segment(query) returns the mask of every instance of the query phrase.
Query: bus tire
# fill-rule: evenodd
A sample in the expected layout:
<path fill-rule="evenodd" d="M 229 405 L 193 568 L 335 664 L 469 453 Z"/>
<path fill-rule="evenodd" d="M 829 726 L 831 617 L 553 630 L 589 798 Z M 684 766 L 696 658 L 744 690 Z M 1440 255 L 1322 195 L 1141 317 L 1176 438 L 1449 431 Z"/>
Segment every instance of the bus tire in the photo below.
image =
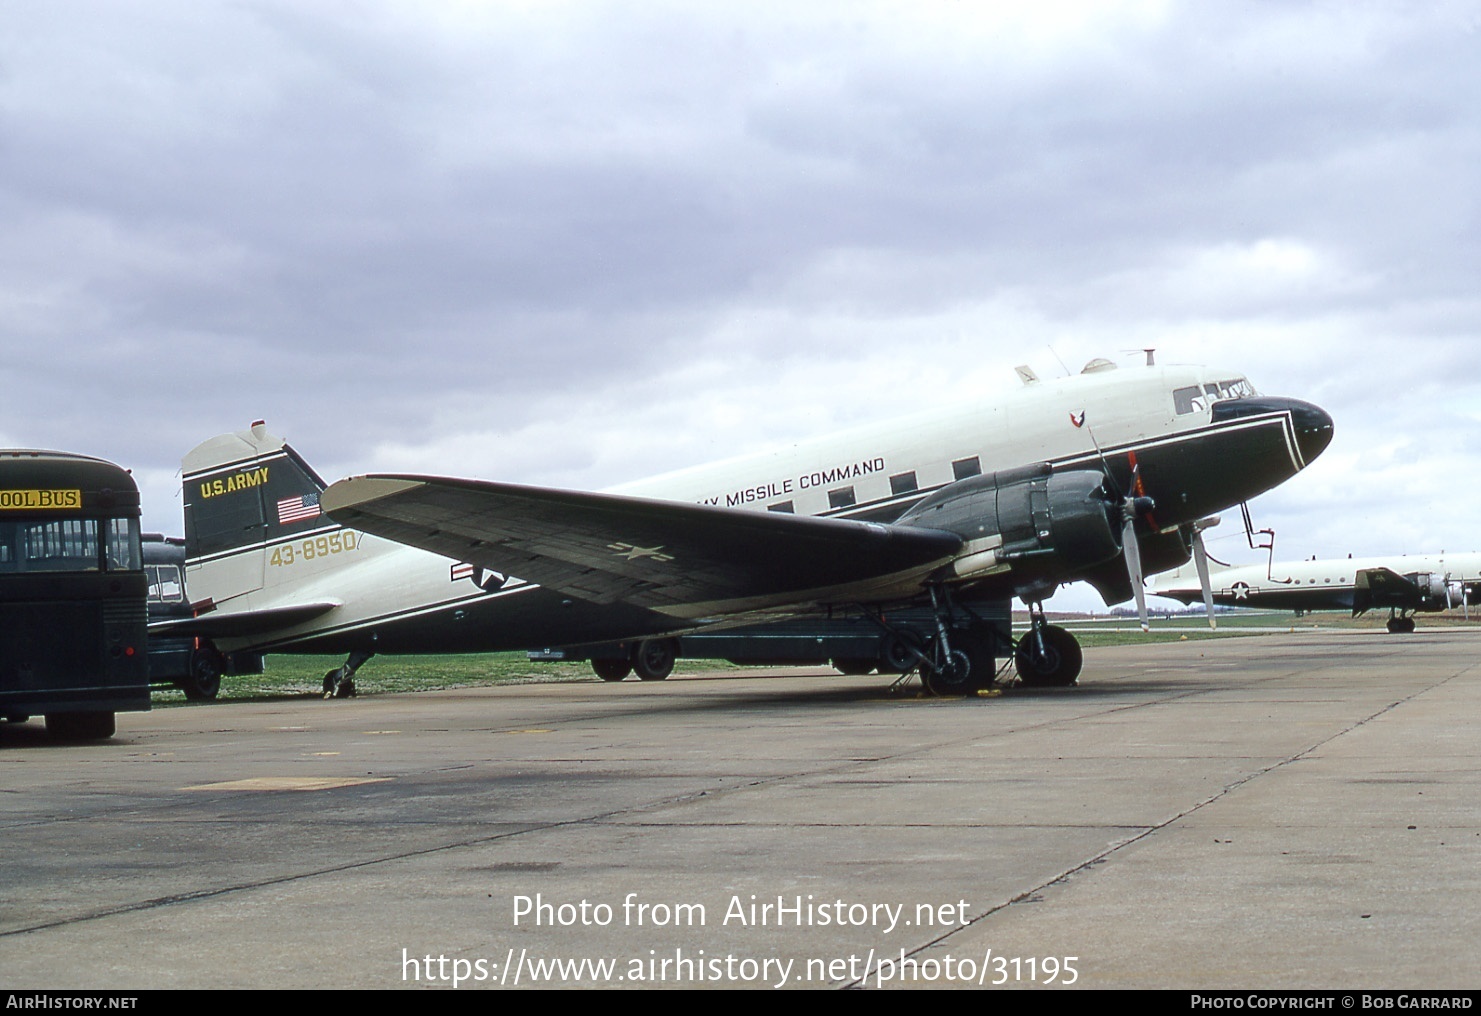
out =
<path fill-rule="evenodd" d="M 48 733 L 54 738 L 64 740 L 94 740 L 111 738 L 116 732 L 115 716 L 114 712 L 86 712 L 45 714 L 45 722 Z"/>

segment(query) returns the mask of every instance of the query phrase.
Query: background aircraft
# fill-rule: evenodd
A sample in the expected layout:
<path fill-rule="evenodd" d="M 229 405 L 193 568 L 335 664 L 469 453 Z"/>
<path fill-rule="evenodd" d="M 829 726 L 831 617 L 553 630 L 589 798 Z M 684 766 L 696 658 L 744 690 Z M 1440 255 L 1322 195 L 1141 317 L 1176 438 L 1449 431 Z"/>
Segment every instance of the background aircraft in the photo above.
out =
<path fill-rule="evenodd" d="M 199 616 L 181 627 L 231 650 L 350 653 L 345 665 L 326 676 L 326 692 L 340 689 L 373 653 L 524 649 L 637 639 L 632 666 L 655 675 L 672 664 L 672 634 L 713 623 L 849 609 L 866 612 L 915 656 L 932 691 L 966 691 L 992 681 L 999 651 L 1012 651 L 1026 683 L 1073 684 L 1081 665 L 1074 637 L 1043 620 L 1042 604 L 1062 583 L 1084 579 L 1111 604 L 1141 594 L 1143 570 L 1161 570 L 1188 561 L 1200 519 L 1282 483 L 1323 451 L 1332 437 L 1331 417 L 1308 402 L 1261 396 L 1238 374 L 1191 367 L 1118 368 L 1095 360 L 1080 375 L 1047 383 L 1027 374 L 1024 387 L 1003 402 L 944 408 L 771 452 L 673 473 L 602 494 L 435 477 L 371 476 L 342 481 L 328 490 L 297 453 L 261 426 L 204 442 L 183 461 L 189 589 Z M 1001 607 L 1014 595 L 1031 605 L 1032 630 L 1012 647 L 973 605 Z M 929 603 L 936 622 L 925 645 L 914 630 L 892 629 L 888 609 Z"/>
<path fill-rule="evenodd" d="M 1220 605 L 1297 611 L 1349 610 L 1354 617 L 1375 609 L 1389 609 L 1388 631 L 1396 633 L 1415 631 L 1414 613 L 1465 609 L 1481 595 L 1481 553 L 1467 553 L 1279 562 L 1219 569 L 1210 574 L 1213 602 Z M 1191 603 L 1203 596 L 1200 586 L 1181 571 L 1159 577 L 1152 585 L 1153 594 Z"/>

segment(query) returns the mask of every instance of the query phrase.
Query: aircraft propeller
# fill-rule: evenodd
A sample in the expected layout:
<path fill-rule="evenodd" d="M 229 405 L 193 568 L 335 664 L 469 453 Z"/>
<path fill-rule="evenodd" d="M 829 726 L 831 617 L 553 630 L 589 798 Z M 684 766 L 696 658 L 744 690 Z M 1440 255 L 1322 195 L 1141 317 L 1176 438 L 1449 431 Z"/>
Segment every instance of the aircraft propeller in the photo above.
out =
<path fill-rule="evenodd" d="M 1208 621 L 1211 629 L 1217 630 L 1217 623 L 1214 608 L 1208 562 L 1208 557 L 1203 538 L 1203 530 L 1219 525 L 1221 519 L 1217 515 L 1194 523 L 1192 527 L 1192 544 L 1193 556 L 1199 579 Z"/>
<path fill-rule="evenodd" d="M 1453 610 L 1455 604 L 1453 597 L 1458 587 L 1462 606 L 1464 619 L 1469 621 L 1469 589 L 1465 582 L 1453 582 L 1450 575 L 1446 575 L 1444 584 L 1446 592 L 1446 611 Z"/>
<path fill-rule="evenodd" d="M 1144 516 L 1155 531 L 1155 523 L 1151 514 L 1155 507 L 1155 500 L 1146 495 L 1140 476 L 1140 468 L 1133 451 L 1128 458 L 1131 469 L 1131 491 L 1124 494 L 1103 454 L 1101 460 L 1104 483 L 1102 494 L 1108 504 L 1119 504 L 1122 527 L 1122 550 L 1130 582 L 1137 606 L 1139 620 L 1143 633 L 1151 631 L 1145 598 L 1144 577 L 1138 537 L 1136 533 L 1135 522 L 1138 516 Z"/>
<path fill-rule="evenodd" d="M 1143 582 L 1143 571 L 1138 538 L 1136 532 L 1135 523 L 1137 516 L 1148 514 L 1155 508 L 1154 499 L 1144 496 L 1127 496 L 1122 501 L 1123 526 L 1122 537 L 1122 548 L 1137 606 L 1141 627 L 1144 632 L 1150 632 L 1150 627 Z"/>

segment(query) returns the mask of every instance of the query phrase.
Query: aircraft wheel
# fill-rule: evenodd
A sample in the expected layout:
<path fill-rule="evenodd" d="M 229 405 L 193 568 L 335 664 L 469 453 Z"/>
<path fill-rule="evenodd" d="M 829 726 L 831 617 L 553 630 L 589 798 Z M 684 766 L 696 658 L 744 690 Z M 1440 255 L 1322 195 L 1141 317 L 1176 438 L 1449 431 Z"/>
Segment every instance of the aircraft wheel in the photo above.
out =
<path fill-rule="evenodd" d="M 969 694 L 974 690 L 972 686 L 972 662 L 968 654 L 960 649 L 954 649 L 941 660 L 940 654 L 933 651 L 931 665 L 922 665 L 922 680 L 929 693 L 938 696 L 959 696 Z"/>
<path fill-rule="evenodd" d="M 340 682 L 334 694 L 336 698 L 351 698 L 357 696 L 357 689 L 353 679 L 347 679 Z"/>
<path fill-rule="evenodd" d="M 628 661 L 620 659 L 592 659 L 591 664 L 593 669 L 597 676 L 605 681 L 614 682 L 620 682 L 632 673 L 632 665 Z"/>
<path fill-rule="evenodd" d="M 666 679 L 671 674 L 675 664 L 677 647 L 672 639 L 650 639 L 641 641 L 634 650 L 632 669 L 642 681 L 657 681 Z"/>
<path fill-rule="evenodd" d="M 332 697 L 336 690 L 339 672 L 338 668 L 325 673 L 322 685 L 323 694 L 327 698 Z"/>
<path fill-rule="evenodd" d="M 186 697 L 191 700 L 208 700 L 216 698 L 219 690 L 226 660 L 213 646 L 203 646 L 192 652 L 187 676 L 180 681 L 180 686 Z"/>
<path fill-rule="evenodd" d="M 1028 687 L 1067 687 L 1075 684 L 1083 664 L 1083 654 L 1080 645 L 1071 633 L 1057 626 L 1045 625 L 1037 632 L 1031 631 L 1021 640 L 1015 653 L 1015 663 L 1021 682 Z"/>
<path fill-rule="evenodd" d="M 966 653 L 971 663 L 970 690 L 975 692 L 991 687 L 996 677 L 995 641 L 989 629 L 978 628 L 954 630 L 951 634 L 951 642 L 954 647 Z"/>
<path fill-rule="evenodd" d="M 63 740 L 93 740 L 111 738 L 116 732 L 115 716 L 114 712 L 88 712 L 84 713 L 68 713 L 46 714 L 45 722 L 48 733 L 55 738 Z"/>
<path fill-rule="evenodd" d="M 991 685 L 995 676 L 995 660 L 993 655 L 991 636 L 968 629 L 954 629 L 949 634 L 949 643 L 952 648 L 949 660 L 942 666 L 935 668 L 922 663 L 922 679 L 928 690 L 937 695 L 970 695 Z M 932 650 L 928 655 L 933 660 L 940 656 L 937 641 L 933 639 Z"/>
<path fill-rule="evenodd" d="M 843 675 L 854 676 L 860 676 L 869 674 L 876 668 L 876 662 L 870 659 L 842 658 L 832 660 L 831 665 Z"/>

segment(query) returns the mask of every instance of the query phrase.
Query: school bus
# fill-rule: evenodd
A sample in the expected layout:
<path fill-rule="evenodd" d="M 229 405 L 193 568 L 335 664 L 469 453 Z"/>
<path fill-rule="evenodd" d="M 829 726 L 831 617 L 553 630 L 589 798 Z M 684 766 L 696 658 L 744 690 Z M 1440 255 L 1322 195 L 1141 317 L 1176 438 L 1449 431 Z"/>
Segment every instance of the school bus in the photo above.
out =
<path fill-rule="evenodd" d="M 115 712 L 149 709 L 146 586 L 140 538 L 140 500 L 136 483 L 126 470 L 102 459 L 52 451 L 0 448 L 0 719 L 17 723 L 41 714 L 52 736 L 70 739 L 108 738 L 115 733 Z"/>

